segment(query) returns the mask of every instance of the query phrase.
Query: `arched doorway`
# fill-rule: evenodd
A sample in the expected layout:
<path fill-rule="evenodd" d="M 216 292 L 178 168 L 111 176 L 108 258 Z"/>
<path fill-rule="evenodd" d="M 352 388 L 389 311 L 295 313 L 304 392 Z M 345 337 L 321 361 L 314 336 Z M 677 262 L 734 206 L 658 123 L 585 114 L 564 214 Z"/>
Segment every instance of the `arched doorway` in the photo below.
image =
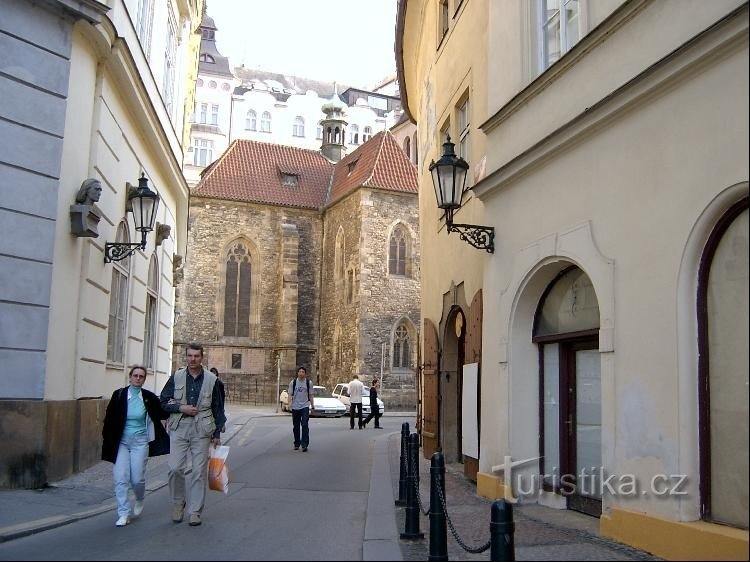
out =
<path fill-rule="evenodd" d="M 717 223 L 706 244 L 701 261 L 698 279 L 698 332 L 700 476 L 701 517 L 706 520 L 748 529 L 748 450 L 749 420 L 747 395 L 748 373 L 748 245 L 748 197 L 731 207 Z"/>
<path fill-rule="evenodd" d="M 463 462 L 462 439 L 461 435 L 463 371 L 465 347 L 466 327 L 466 319 L 464 313 L 460 307 L 454 307 L 450 312 L 445 327 L 441 359 L 440 380 L 440 430 L 442 451 L 447 463 Z"/>
<path fill-rule="evenodd" d="M 568 508 L 599 516 L 601 512 L 601 497 L 600 482 L 602 462 L 601 367 L 598 341 L 600 317 L 597 297 L 589 277 L 578 267 L 570 266 L 559 273 L 546 288 L 539 302 L 534 319 L 532 342 L 538 345 L 539 361 L 539 381 L 540 469 L 544 488 L 565 496 Z"/>

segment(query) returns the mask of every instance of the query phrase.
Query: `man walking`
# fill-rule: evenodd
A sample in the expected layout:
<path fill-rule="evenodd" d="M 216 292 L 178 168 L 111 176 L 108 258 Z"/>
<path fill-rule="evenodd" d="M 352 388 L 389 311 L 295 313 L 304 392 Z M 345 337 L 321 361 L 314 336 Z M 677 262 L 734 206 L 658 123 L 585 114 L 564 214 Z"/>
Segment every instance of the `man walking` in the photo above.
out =
<path fill-rule="evenodd" d="M 374 427 L 377 429 L 382 429 L 380 422 L 380 413 L 378 401 L 378 388 L 379 382 L 377 378 L 374 378 L 369 389 L 370 413 L 362 424 L 364 428 L 374 417 L 375 421 Z"/>
<path fill-rule="evenodd" d="M 307 376 L 307 372 L 305 367 L 299 366 L 296 371 L 297 375 L 289 384 L 288 390 L 289 402 L 293 420 L 294 450 L 299 450 L 300 446 L 302 447 L 302 452 L 307 452 L 309 444 L 309 415 L 308 402 L 310 407 L 314 407 L 314 388 Z"/>
<path fill-rule="evenodd" d="M 182 522 L 186 503 L 185 472 L 188 451 L 190 451 L 192 471 L 190 484 L 188 509 L 190 526 L 200 525 L 206 490 L 209 446 L 219 447 L 221 443 L 220 432 L 226 421 L 222 397 L 214 374 L 202 368 L 203 347 L 195 342 L 186 347 L 187 366 L 176 371 L 168 380 L 160 394 L 161 408 L 170 414 L 168 425 L 170 435 L 169 486 L 173 505 L 172 520 L 177 523 Z"/>
<path fill-rule="evenodd" d="M 354 373 L 352 381 L 348 385 L 348 389 L 350 401 L 350 429 L 354 430 L 354 422 L 355 410 L 357 411 L 358 421 L 358 428 L 363 430 L 362 407 L 362 398 L 364 386 L 362 382 L 358 380 L 358 375 Z"/>

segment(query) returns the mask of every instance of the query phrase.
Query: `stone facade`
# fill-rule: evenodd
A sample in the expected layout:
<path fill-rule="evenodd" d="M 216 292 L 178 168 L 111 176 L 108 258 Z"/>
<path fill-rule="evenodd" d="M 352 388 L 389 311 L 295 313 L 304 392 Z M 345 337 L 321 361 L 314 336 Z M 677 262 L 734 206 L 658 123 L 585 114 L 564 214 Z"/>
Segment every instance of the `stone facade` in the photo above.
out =
<path fill-rule="evenodd" d="M 281 382 L 289 380 L 298 364 L 305 365 L 315 381 L 317 359 L 319 290 L 322 220 L 319 211 L 193 197 L 190 205 L 188 266 L 180 290 L 175 328 L 174 368 L 184 365 L 185 344 L 195 341 L 205 345 L 205 366 L 217 367 L 225 380 L 230 400 L 261 403 L 276 401 L 277 355 L 281 352 Z M 251 254 L 250 314 L 249 335 L 238 337 L 224 334 L 224 305 L 226 262 L 228 253 L 239 241 Z"/>
<path fill-rule="evenodd" d="M 362 188 L 328 209 L 325 219 L 325 230 L 321 324 L 321 355 L 320 366 L 321 380 L 330 387 L 339 382 L 350 380 L 356 372 L 367 385 L 370 378 L 381 376 L 381 361 L 385 392 L 391 389 L 408 390 L 414 387 L 414 368 L 416 361 L 416 342 L 420 316 L 419 304 L 420 276 L 418 204 L 414 194 L 405 194 Z M 407 262 L 406 275 L 389 275 L 389 242 L 395 228 L 402 228 L 407 235 Z M 411 343 L 407 367 L 393 367 L 394 332 L 402 321 L 407 328 Z M 336 275 L 336 245 L 340 230 L 344 237 L 344 276 Z"/>

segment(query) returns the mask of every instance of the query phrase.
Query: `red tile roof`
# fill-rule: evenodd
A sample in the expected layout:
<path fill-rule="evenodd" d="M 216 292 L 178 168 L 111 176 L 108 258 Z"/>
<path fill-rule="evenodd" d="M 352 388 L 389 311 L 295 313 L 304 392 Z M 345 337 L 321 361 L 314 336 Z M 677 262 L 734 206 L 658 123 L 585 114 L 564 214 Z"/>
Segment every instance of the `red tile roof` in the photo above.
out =
<path fill-rule="evenodd" d="M 191 192 L 196 196 L 309 208 L 320 208 L 324 206 L 327 192 L 334 166 L 321 155 L 319 151 L 246 140 L 235 140 L 220 158 L 206 170 L 201 180 Z M 291 187 L 282 184 L 282 173 L 298 174 L 298 185 Z"/>
<path fill-rule="evenodd" d="M 404 192 L 418 193 L 417 170 L 389 131 L 383 131 L 378 133 L 352 153 L 343 158 L 336 166 L 331 194 L 329 198 L 328 204 L 332 204 L 360 186 Z"/>
<path fill-rule="evenodd" d="M 247 140 L 235 140 L 221 157 L 205 170 L 201 180 L 191 193 L 195 196 L 308 208 L 321 208 L 335 202 L 361 186 L 411 193 L 418 193 L 416 169 L 389 131 L 384 131 L 376 135 L 334 166 L 317 151 Z M 291 187 L 283 184 L 282 174 L 295 174 L 298 179 L 298 185 Z M 326 197 L 333 174 L 333 181 L 330 196 Z"/>

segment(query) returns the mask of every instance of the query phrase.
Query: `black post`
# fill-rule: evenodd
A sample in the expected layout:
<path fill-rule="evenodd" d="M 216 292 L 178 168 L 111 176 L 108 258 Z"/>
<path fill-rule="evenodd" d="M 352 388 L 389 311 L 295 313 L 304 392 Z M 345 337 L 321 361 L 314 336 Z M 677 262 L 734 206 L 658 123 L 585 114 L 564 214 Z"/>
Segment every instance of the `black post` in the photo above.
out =
<path fill-rule="evenodd" d="M 490 535 L 491 535 L 491 555 L 490 560 L 494 562 L 512 562 L 515 560 L 514 543 L 514 527 L 512 505 L 506 499 L 500 499 L 492 503 L 491 510 Z"/>
<path fill-rule="evenodd" d="M 425 535 L 419 531 L 420 524 L 419 520 L 420 514 L 420 509 L 416 489 L 419 485 L 419 458 L 418 460 L 419 437 L 417 433 L 413 433 L 409 436 L 408 451 L 408 462 L 409 464 L 407 482 L 407 503 L 405 511 L 405 527 L 404 532 L 400 534 L 400 538 L 405 539 L 421 539 Z"/>
<path fill-rule="evenodd" d="M 395 503 L 396 506 L 405 506 L 407 503 L 407 472 L 408 451 L 409 429 L 409 422 L 403 422 L 401 430 L 401 446 L 400 459 L 399 482 L 399 496 Z"/>
<path fill-rule="evenodd" d="M 430 523 L 429 542 L 429 553 L 428 560 L 433 561 L 448 561 L 447 546 L 447 530 L 445 513 L 440 498 L 441 494 L 445 499 L 445 466 L 444 457 L 441 452 L 434 452 L 431 458 L 430 479 L 430 506 L 429 519 Z"/>

